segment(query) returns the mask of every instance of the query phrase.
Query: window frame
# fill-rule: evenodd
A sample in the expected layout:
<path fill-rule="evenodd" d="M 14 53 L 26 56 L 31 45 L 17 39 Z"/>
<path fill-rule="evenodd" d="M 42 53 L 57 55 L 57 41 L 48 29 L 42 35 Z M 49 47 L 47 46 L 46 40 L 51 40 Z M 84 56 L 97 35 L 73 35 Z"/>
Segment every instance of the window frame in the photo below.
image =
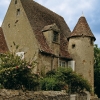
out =
<path fill-rule="evenodd" d="M 71 68 L 74 72 L 75 70 L 75 61 L 73 60 L 69 61 L 68 62 L 68 68 Z"/>
<path fill-rule="evenodd" d="M 59 41 L 59 33 L 57 31 L 53 31 L 53 42 L 58 43 Z"/>
<path fill-rule="evenodd" d="M 61 61 L 60 59 L 59 64 L 59 66 L 62 67 L 67 67 L 66 61 Z"/>
<path fill-rule="evenodd" d="M 20 8 L 18 8 L 16 12 L 17 17 L 19 14 L 20 16 Z"/>

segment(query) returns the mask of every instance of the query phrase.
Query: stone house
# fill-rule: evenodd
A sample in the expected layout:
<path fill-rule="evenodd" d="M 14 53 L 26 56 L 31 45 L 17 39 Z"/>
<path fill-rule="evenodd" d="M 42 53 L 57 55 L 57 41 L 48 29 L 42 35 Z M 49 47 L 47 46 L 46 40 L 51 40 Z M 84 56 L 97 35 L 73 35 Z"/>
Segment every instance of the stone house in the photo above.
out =
<path fill-rule="evenodd" d="M 3 53 L 9 50 L 10 51 L 15 51 L 15 47 L 13 46 L 13 42 L 20 46 L 16 52 L 16 53 L 21 54 L 22 54 L 24 58 L 31 61 L 35 60 L 37 61 L 37 65 L 34 70 L 36 72 L 41 73 L 39 74 L 45 73 L 50 70 L 57 69 L 59 66 L 64 67 L 71 67 L 73 70 L 82 75 L 89 81 L 93 88 L 94 80 L 93 74 L 94 56 L 94 49 L 93 51 L 95 38 L 87 22 L 85 17 L 83 16 L 80 17 L 73 31 L 71 32 L 63 17 L 53 12 L 39 4 L 32 0 L 11 0 L 11 2 L 0 29 L 0 52 Z"/>

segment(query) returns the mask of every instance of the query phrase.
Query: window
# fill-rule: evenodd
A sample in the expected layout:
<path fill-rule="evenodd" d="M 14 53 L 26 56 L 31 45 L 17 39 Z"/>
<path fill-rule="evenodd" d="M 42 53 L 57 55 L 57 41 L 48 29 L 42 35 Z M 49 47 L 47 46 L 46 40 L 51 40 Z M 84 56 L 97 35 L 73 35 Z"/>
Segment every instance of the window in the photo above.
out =
<path fill-rule="evenodd" d="M 15 4 L 17 4 L 17 0 L 15 0 Z"/>
<path fill-rule="evenodd" d="M 17 52 L 16 55 L 20 57 L 22 59 L 24 59 L 24 52 Z"/>
<path fill-rule="evenodd" d="M 17 15 L 20 15 L 20 9 L 17 9 Z"/>
<path fill-rule="evenodd" d="M 53 42 L 58 42 L 58 36 L 59 36 L 58 32 L 54 31 L 53 34 Z"/>
<path fill-rule="evenodd" d="M 66 67 L 66 62 L 64 61 L 60 61 L 59 64 L 60 67 Z"/>
<path fill-rule="evenodd" d="M 74 72 L 75 70 L 75 61 L 74 60 L 72 61 L 68 61 L 68 66 L 70 69 L 71 67 Z"/>
<path fill-rule="evenodd" d="M 75 48 L 75 44 L 72 44 L 72 49 L 74 49 Z"/>

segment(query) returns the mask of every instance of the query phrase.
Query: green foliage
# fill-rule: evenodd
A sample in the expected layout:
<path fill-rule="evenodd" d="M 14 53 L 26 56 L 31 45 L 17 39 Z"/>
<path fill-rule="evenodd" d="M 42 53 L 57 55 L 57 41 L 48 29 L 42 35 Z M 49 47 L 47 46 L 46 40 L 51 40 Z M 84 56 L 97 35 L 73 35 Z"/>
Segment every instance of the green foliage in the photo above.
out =
<path fill-rule="evenodd" d="M 13 66 L 13 67 L 16 66 L 24 66 L 28 63 L 24 60 L 20 60 L 22 59 L 18 56 L 15 56 L 15 53 L 8 53 L 4 54 L 1 54 L 0 57 L 1 60 L 0 67 L 1 65 L 0 69 L 5 68 L 9 68 Z"/>
<path fill-rule="evenodd" d="M 62 80 L 67 84 L 68 84 L 69 88 L 69 92 L 73 92 L 71 93 L 78 92 L 82 92 L 84 89 L 88 91 L 91 91 L 91 87 L 88 82 L 87 80 L 86 80 L 81 76 L 72 71 L 72 69 L 66 68 L 60 68 L 57 72 L 57 79 Z"/>
<path fill-rule="evenodd" d="M 100 47 L 99 49 L 97 45 L 95 45 L 94 48 L 94 55 L 95 59 L 94 70 L 94 80 L 95 92 L 98 96 L 99 98 L 100 96 Z"/>
<path fill-rule="evenodd" d="M 52 77 L 46 77 L 40 80 L 41 89 L 44 90 L 51 90 L 58 91 L 62 90 L 65 85 L 66 85 L 65 82 L 57 80 L 55 76 L 50 76 Z"/>
<path fill-rule="evenodd" d="M 58 80 L 56 76 L 56 71 L 54 70 L 47 72 L 45 77 L 40 79 L 40 83 L 42 91 L 43 90 L 50 90 L 59 91 L 63 89 L 66 84 L 65 82 L 61 81 Z"/>
<path fill-rule="evenodd" d="M 81 92 L 84 91 L 85 88 L 87 91 L 91 91 L 91 88 L 87 80 L 86 80 L 79 75 L 72 71 L 71 69 L 67 68 L 60 68 L 56 71 L 51 71 L 47 73 L 45 78 L 41 79 L 40 83 L 43 90 L 63 90 L 63 89 L 69 92 L 73 93 L 77 92 Z"/>
<path fill-rule="evenodd" d="M 33 63 L 28 62 L 24 59 L 23 61 L 19 56 L 15 56 L 15 53 L 8 53 L 4 54 L 1 54 L 0 56 L 1 60 L 0 65 L 0 86 L 1 88 L 12 89 L 24 89 L 31 90 L 35 90 L 35 87 L 39 84 L 38 80 L 38 76 L 34 74 L 31 73 L 32 69 L 33 67 L 34 69 L 35 62 Z"/>

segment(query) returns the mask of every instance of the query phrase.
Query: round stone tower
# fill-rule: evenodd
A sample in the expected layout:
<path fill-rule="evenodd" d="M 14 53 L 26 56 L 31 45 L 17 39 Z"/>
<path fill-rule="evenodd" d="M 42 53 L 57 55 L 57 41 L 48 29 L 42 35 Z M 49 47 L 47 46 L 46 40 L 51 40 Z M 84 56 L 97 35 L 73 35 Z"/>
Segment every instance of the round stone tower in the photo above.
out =
<path fill-rule="evenodd" d="M 87 22 L 85 17 L 83 16 L 81 16 L 78 21 L 78 22 L 75 27 L 71 34 L 68 38 L 69 43 L 68 48 L 69 53 L 70 53 L 72 58 L 73 58 L 74 61 L 75 59 L 75 71 L 81 75 L 86 79 L 88 80 L 91 85 L 93 90 L 94 90 L 94 67 L 93 69 L 94 65 L 94 44 L 95 38 Z"/>

